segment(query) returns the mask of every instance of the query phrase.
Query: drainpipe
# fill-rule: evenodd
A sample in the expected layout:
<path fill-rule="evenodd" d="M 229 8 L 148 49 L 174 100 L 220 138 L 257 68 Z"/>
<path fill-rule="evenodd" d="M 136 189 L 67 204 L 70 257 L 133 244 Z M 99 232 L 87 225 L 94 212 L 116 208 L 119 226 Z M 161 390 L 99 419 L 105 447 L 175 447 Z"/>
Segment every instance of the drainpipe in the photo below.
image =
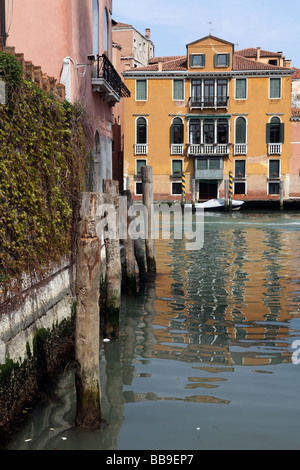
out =
<path fill-rule="evenodd" d="M 0 8 L 1 26 L 1 35 L 3 47 L 7 46 L 6 45 L 6 31 L 5 12 L 5 0 L 0 0 Z"/>

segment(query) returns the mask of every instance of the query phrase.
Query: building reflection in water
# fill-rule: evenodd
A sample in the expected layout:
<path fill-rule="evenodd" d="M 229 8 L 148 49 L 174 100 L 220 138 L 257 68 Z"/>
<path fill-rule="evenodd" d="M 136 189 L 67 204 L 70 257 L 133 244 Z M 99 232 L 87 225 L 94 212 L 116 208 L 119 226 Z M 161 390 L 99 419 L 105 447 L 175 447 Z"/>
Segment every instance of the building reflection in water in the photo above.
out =
<path fill-rule="evenodd" d="M 219 224 L 217 218 L 206 224 L 204 248 L 198 251 L 185 251 L 185 240 L 157 241 L 156 250 L 158 269 L 157 277 L 142 287 L 137 298 L 124 298 L 122 305 L 120 340 L 102 344 L 100 358 L 103 415 L 108 425 L 94 434 L 92 447 L 102 449 L 113 450 L 118 448 L 118 437 L 123 424 L 126 404 L 149 402 L 173 402 L 227 405 L 231 404 L 230 395 L 222 396 L 222 388 L 240 366 L 250 367 L 253 372 L 268 374 L 272 373 L 272 366 L 291 362 L 290 342 L 293 337 L 300 337 L 300 331 L 291 331 L 291 320 L 300 317 L 299 303 L 300 291 L 299 264 L 299 236 L 297 231 L 281 230 L 265 223 L 257 228 L 250 217 L 239 220 L 229 216 Z M 44 416 L 44 429 L 55 422 L 66 423 L 62 426 L 55 425 L 55 438 L 46 433 L 49 444 L 59 448 L 57 439 L 64 433 L 79 448 L 90 448 L 90 434 L 77 431 L 69 419 L 75 401 L 73 389 L 73 397 L 61 402 L 60 407 L 52 407 L 51 419 Z M 153 391 L 154 383 L 160 381 L 151 374 L 158 363 L 163 363 L 163 373 L 168 381 L 168 365 L 176 364 L 181 387 L 156 388 L 159 392 Z M 32 443 L 36 448 L 43 448 L 40 438 Z M 190 365 L 182 373 L 179 363 Z M 140 380 L 137 388 L 136 379 L 146 379 Z"/>

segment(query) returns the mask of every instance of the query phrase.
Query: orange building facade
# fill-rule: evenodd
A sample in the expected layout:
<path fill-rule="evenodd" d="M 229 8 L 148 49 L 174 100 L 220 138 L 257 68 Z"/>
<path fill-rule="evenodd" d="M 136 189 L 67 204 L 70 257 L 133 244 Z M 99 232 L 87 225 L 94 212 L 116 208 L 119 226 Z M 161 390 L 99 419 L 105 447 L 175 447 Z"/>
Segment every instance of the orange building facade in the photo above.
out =
<path fill-rule="evenodd" d="M 182 173 L 185 177 L 185 198 L 200 201 L 224 196 L 225 184 L 231 171 L 233 175 L 233 198 L 248 200 L 278 200 L 281 187 L 285 199 L 298 192 L 291 187 L 290 169 L 291 149 L 291 99 L 293 71 L 281 53 L 273 53 L 254 49 L 256 56 L 248 57 L 250 49 L 235 52 L 233 43 L 210 35 L 187 45 L 187 55 L 183 56 L 153 58 L 148 66 L 135 68 L 124 72 L 125 83 L 131 93 L 131 98 L 125 101 L 124 136 L 124 178 L 135 199 L 141 196 L 141 166 L 148 165 L 153 167 L 155 200 L 173 201 L 182 199 Z"/>

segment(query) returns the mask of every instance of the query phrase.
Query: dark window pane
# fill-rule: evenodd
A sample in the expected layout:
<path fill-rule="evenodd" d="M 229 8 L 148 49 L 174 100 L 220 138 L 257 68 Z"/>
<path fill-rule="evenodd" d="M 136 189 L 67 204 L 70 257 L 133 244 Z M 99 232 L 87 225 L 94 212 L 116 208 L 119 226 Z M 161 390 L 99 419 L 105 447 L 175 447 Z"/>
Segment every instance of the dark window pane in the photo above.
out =
<path fill-rule="evenodd" d="M 137 144 L 146 144 L 147 142 L 147 133 L 146 120 L 143 118 L 139 118 L 137 121 Z"/>
<path fill-rule="evenodd" d="M 242 195 L 246 194 L 246 187 L 245 183 L 240 183 L 238 182 L 234 184 L 234 194 L 238 194 Z"/>
<path fill-rule="evenodd" d="M 245 176 L 245 160 L 238 160 L 236 161 L 235 162 L 235 177 L 238 178 L 244 178 Z"/>
<path fill-rule="evenodd" d="M 204 121 L 203 131 L 204 135 L 204 143 L 207 144 L 213 144 L 214 142 L 214 122 L 210 120 L 206 120 L 208 121 Z"/>
<path fill-rule="evenodd" d="M 269 163 L 269 177 L 272 178 L 278 178 L 280 174 L 280 164 L 279 160 L 270 160 Z"/>
<path fill-rule="evenodd" d="M 280 191 L 280 184 L 278 183 L 269 183 L 269 194 L 272 195 L 278 195 Z"/>
<path fill-rule="evenodd" d="M 142 184 L 141 182 L 137 182 L 136 185 L 136 195 L 142 195 Z"/>
<path fill-rule="evenodd" d="M 182 184 L 180 183 L 172 183 L 172 195 L 181 195 L 182 193 Z"/>
<path fill-rule="evenodd" d="M 228 121 L 224 120 L 219 120 L 217 126 L 217 143 L 223 144 L 227 144 L 228 142 Z"/>
<path fill-rule="evenodd" d="M 237 144 L 247 143 L 246 142 L 246 122 L 245 118 L 241 117 L 238 117 L 236 121 L 236 134 L 235 139 Z"/>
<path fill-rule="evenodd" d="M 191 120 L 190 123 L 190 143 L 193 144 L 200 144 L 200 121 L 198 120 Z"/>

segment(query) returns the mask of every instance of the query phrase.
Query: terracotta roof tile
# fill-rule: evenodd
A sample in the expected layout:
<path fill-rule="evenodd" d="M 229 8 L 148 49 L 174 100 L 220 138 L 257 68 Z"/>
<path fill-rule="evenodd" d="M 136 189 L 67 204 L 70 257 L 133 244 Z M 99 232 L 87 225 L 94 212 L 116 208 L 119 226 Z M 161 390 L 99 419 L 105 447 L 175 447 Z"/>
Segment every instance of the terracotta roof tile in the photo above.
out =
<path fill-rule="evenodd" d="M 151 72 L 159 71 L 159 63 L 163 64 L 162 65 L 162 71 L 186 71 L 188 67 L 187 66 L 187 56 L 168 56 L 164 57 L 156 57 L 151 60 L 148 66 L 135 68 L 132 68 L 131 71 L 153 71 Z M 233 71 L 247 71 L 264 70 L 268 71 L 277 70 L 289 70 L 286 68 L 251 60 L 237 54 L 233 55 Z"/>
<path fill-rule="evenodd" d="M 294 70 L 294 73 L 292 77 L 294 79 L 299 79 L 300 77 L 300 69 L 296 68 L 293 67 L 292 70 Z"/>
<path fill-rule="evenodd" d="M 236 54 L 240 55 L 247 58 L 252 57 L 257 57 L 257 48 L 247 48 L 242 50 L 236 51 Z M 280 52 L 275 53 L 270 51 L 260 50 L 260 56 L 263 57 L 282 57 L 282 53 Z"/>
<path fill-rule="evenodd" d="M 249 59 L 237 54 L 236 53 L 233 57 L 233 69 L 234 71 L 243 70 L 287 70 L 287 68 L 283 67 L 276 66 L 269 64 L 267 64 Z"/>

